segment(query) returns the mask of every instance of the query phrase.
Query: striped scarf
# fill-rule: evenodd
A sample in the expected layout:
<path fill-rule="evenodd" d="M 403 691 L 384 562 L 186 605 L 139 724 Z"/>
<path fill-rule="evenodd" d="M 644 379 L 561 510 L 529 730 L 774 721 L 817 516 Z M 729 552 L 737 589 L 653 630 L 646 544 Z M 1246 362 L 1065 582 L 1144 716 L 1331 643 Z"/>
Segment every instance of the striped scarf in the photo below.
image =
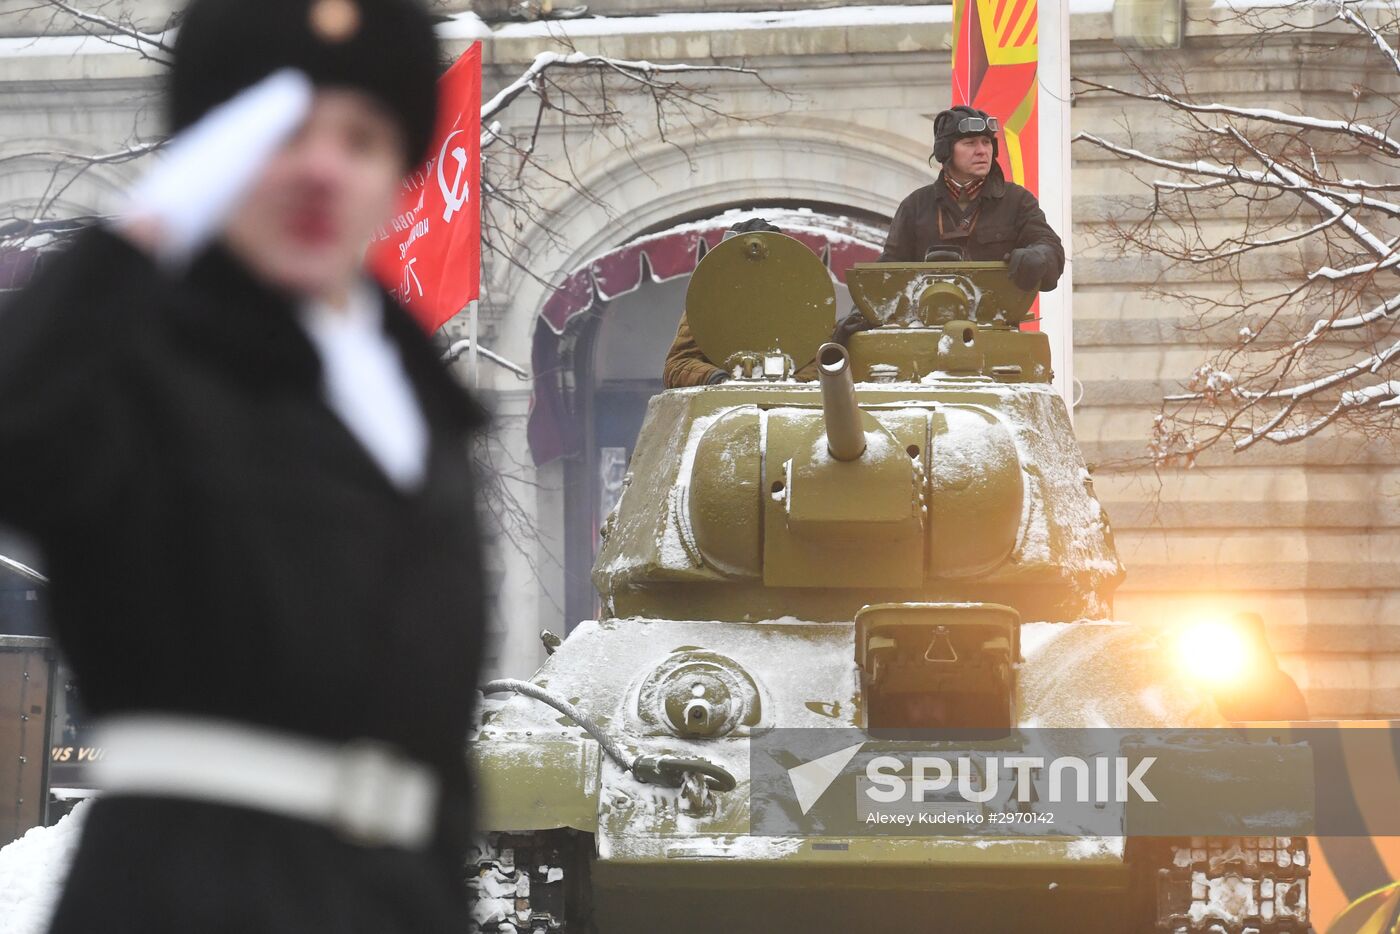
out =
<path fill-rule="evenodd" d="M 965 183 L 958 183 L 949 174 L 944 173 L 945 184 L 956 202 L 974 200 L 980 192 L 985 182 L 985 178 L 978 178 Z"/>

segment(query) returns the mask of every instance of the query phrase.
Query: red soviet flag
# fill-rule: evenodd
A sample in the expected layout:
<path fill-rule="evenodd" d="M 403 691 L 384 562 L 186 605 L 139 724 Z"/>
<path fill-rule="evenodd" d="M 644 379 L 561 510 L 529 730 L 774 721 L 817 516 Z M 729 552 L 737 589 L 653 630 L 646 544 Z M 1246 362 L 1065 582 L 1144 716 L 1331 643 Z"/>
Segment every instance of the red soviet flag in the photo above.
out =
<path fill-rule="evenodd" d="M 377 233 L 367 254 L 367 265 L 376 277 L 429 332 L 435 331 L 479 296 L 481 240 L 480 165 L 481 45 L 472 45 L 439 81 L 440 99 L 438 125 L 428 162 L 405 179 L 394 219 Z"/>

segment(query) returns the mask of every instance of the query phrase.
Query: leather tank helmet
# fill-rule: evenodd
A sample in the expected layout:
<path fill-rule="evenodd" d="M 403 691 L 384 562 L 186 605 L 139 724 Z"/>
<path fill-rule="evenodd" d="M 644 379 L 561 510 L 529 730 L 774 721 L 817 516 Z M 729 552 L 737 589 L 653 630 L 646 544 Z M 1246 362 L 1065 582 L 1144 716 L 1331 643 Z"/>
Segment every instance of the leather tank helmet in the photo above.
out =
<path fill-rule="evenodd" d="M 999 155 L 998 133 L 1000 126 L 996 118 L 983 111 L 964 105 L 959 105 L 938 113 L 934 121 L 934 139 L 933 158 L 942 165 L 950 161 L 954 143 L 960 139 L 981 136 L 987 136 L 992 142 L 994 163 Z"/>

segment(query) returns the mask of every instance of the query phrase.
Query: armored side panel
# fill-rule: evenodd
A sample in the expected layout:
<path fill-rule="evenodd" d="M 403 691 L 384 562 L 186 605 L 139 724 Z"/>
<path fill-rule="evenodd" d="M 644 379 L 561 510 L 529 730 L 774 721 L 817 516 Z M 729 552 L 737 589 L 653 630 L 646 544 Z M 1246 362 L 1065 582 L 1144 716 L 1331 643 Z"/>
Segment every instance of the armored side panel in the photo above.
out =
<path fill-rule="evenodd" d="M 32 828 L 44 824 L 47 810 L 50 726 L 53 690 L 54 654 L 50 640 L 34 637 L 0 636 L 0 846 L 7 844 Z"/>

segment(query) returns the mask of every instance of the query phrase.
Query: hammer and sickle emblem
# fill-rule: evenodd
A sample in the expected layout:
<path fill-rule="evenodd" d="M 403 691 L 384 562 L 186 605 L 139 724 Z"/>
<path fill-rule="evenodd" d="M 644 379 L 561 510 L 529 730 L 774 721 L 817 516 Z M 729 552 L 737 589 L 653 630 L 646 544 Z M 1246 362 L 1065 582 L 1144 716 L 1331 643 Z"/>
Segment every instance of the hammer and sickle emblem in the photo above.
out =
<path fill-rule="evenodd" d="M 425 293 L 421 281 L 413 267 L 419 259 L 415 257 L 403 266 L 403 277 L 401 295 L 402 300 L 405 305 L 409 304 L 413 298 L 413 291 L 412 286 L 416 286 L 417 297 L 423 297 Z"/>
<path fill-rule="evenodd" d="M 463 131 L 457 129 L 447 137 L 443 144 L 437 163 L 437 175 L 439 184 L 446 206 L 443 216 L 444 222 L 450 223 L 457 212 L 461 211 L 471 196 L 466 184 L 467 151 L 462 147 L 456 147 L 451 153 L 457 164 L 456 176 L 450 187 L 446 180 L 443 169 L 452 139 Z"/>

